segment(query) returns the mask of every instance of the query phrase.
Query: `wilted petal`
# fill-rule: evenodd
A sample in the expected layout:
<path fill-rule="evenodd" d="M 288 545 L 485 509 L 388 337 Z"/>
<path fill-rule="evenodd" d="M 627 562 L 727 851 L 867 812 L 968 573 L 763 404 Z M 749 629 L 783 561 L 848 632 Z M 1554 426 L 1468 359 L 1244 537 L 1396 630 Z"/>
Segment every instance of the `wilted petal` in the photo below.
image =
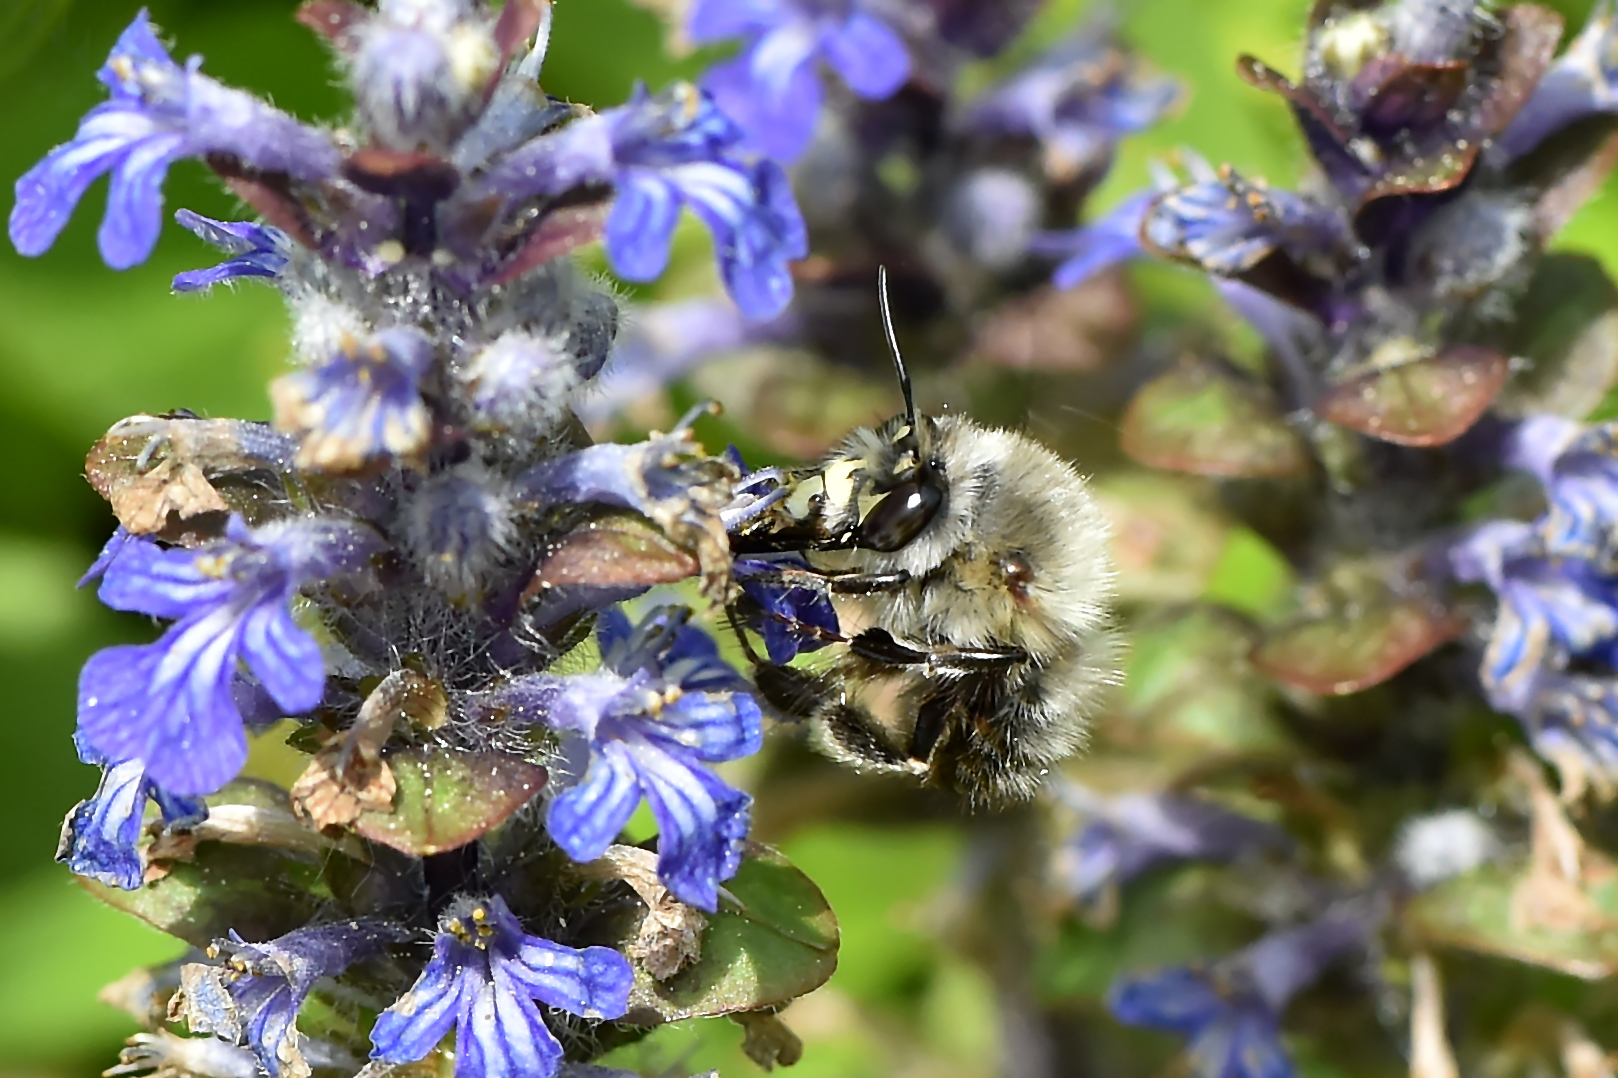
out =
<path fill-rule="evenodd" d="M 289 264 L 292 240 L 279 229 L 250 222 L 221 222 L 183 209 L 175 214 L 177 222 L 204 240 L 227 252 L 231 257 L 214 267 L 180 273 L 173 279 L 172 288 L 178 292 L 206 291 L 216 284 L 242 277 L 277 278 Z"/>
<path fill-rule="evenodd" d="M 129 761 L 105 769 L 95 796 L 75 807 L 64 824 L 57 860 L 66 864 L 75 874 L 92 878 L 112 887 L 133 891 L 142 885 L 144 868 L 137 844 L 141 832 L 148 786 L 143 767 L 138 761 Z"/>

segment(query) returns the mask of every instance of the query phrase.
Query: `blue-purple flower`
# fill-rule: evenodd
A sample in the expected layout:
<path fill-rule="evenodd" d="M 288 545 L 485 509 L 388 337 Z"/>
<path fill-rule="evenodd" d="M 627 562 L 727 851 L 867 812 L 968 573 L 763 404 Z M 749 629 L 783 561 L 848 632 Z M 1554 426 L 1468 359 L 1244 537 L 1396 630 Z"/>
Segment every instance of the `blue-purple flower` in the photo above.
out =
<path fill-rule="evenodd" d="M 1532 151 L 1551 136 L 1591 114 L 1618 112 L 1618 31 L 1612 0 L 1598 0 L 1581 32 L 1539 81 L 1528 99 L 1491 148 L 1490 155 L 1501 164 L 1509 163 Z"/>
<path fill-rule="evenodd" d="M 716 109 L 711 100 L 689 89 L 656 98 L 643 95 L 607 114 L 613 127 L 616 197 L 606 225 L 605 241 L 615 269 L 630 280 L 652 280 L 665 269 L 680 206 L 690 206 L 711 232 L 722 279 L 739 308 L 751 319 L 769 319 L 780 313 L 791 299 L 792 285 L 787 263 L 808 253 L 806 231 L 786 177 L 778 165 L 768 160 L 745 162 L 732 154 L 741 132 Z"/>
<path fill-rule="evenodd" d="M 1100 22 L 1084 27 L 972 101 L 963 115 L 963 125 L 990 134 L 1011 134 L 1037 138 L 1044 147 L 1046 173 L 1056 180 L 1070 180 L 1108 164 L 1118 139 L 1153 125 L 1179 100 L 1182 90 L 1178 81 L 1146 71 L 1138 60 L 1113 48 L 1110 27 Z"/>
<path fill-rule="evenodd" d="M 223 539 L 196 549 L 165 549 L 147 538 L 129 542 L 107 568 L 98 595 L 111 608 L 178 620 L 152 645 L 107 647 L 88 660 L 79 679 L 79 733 L 84 743 L 112 763 L 139 762 L 150 781 L 172 794 L 192 795 L 213 792 L 239 772 L 247 753 L 243 717 L 233 694 L 242 660 L 286 714 L 300 714 L 320 704 L 326 672 L 318 643 L 292 619 L 291 602 L 301 584 L 361 567 L 373 547 L 357 527 L 333 521 L 307 520 L 250 528 L 233 516 Z"/>
<path fill-rule="evenodd" d="M 455 1028 L 455 1078 L 552 1078 L 560 1064 L 563 1049 L 545 1024 L 535 1001 L 573 1014 L 600 1019 L 620 1018 L 626 1011 L 633 974 L 627 960 L 616 951 L 599 946 L 576 950 L 527 934 L 502 899 L 497 896 L 457 899 L 439 922 L 433 957 L 411 989 L 378 1017 L 371 1034 L 373 1059 L 400 1064 L 422 1059 Z"/>
<path fill-rule="evenodd" d="M 417 387 L 434 360 L 433 340 L 421 331 L 406 326 L 379 331 L 367 339 L 345 338 L 335 355 L 314 366 L 279 377 L 270 388 L 278 427 L 302 435 L 296 463 L 301 468 L 336 473 L 360 471 L 381 457 L 412 458 L 425 447 L 432 432 L 431 417 Z"/>
<path fill-rule="evenodd" d="M 249 1047 L 265 1072 L 274 1078 L 309 1074 L 296 1021 L 303 1003 L 319 980 L 341 974 L 358 961 L 380 952 L 385 945 L 406 939 L 409 934 L 397 925 L 372 918 L 304 927 L 262 944 L 249 943 L 233 932 L 229 939 L 215 940 L 207 955 L 224 964 L 217 968 L 198 964 L 187 967 L 185 1003 L 187 1021 L 192 1034 L 213 1033 Z"/>
<path fill-rule="evenodd" d="M 1109 991 L 1108 1007 L 1120 1022 L 1187 1036 L 1193 1072 L 1199 1078 L 1290 1078 L 1295 1070 L 1280 1041 L 1280 1018 L 1292 996 L 1315 981 L 1331 963 L 1365 944 L 1370 929 L 1362 912 L 1347 909 L 1331 912 L 1301 927 L 1274 932 L 1210 967 L 1180 967 L 1120 978 Z"/>
<path fill-rule="evenodd" d="M 1610 423 L 1590 426 L 1556 416 L 1535 416 L 1521 422 L 1510 435 L 1505 452 L 1506 463 L 1534 475 L 1544 488 L 1549 508 L 1537 525 L 1547 555 L 1607 564 L 1610 560 L 1618 527 L 1618 427 Z"/>
<path fill-rule="evenodd" d="M 770 557 L 737 558 L 734 567 L 738 584 L 743 592 L 758 607 L 759 627 L 770 663 L 785 664 L 801 653 L 812 652 L 841 639 L 836 611 L 824 589 L 781 582 L 781 571 L 809 571 L 809 563 L 798 554 Z"/>
<path fill-rule="evenodd" d="M 73 140 L 56 148 L 16 182 L 16 202 L 10 218 L 10 238 L 20 253 L 33 257 L 49 250 L 91 182 L 111 172 L 107 210 L 97 237 L 104 261 L 117 270 L 143 262 L 150 255 L 161 227 L 163 185 L 169 166 L 177 160 L 209 154 L 227 154 L 249 168 L 312 180 L 336 173 L 341 157 L 324 134 L 242 92 L 230 89 L 199 73 L 200 58 L 193 58 L 183 67 L 174 62 L 158 40 L 144 9 L 122 34 L 97 76 L 111 95 L 86 116 Z"/>
<path fill-rule="evenodd" d="M 910 58 L 902 37 L 870 11 L 866 0 L 695 0 L 685 29 L 693 42 L 705 44 L 736 37 L 747 39 L 741 54 L 710 69 L 702 82 L 724 111 L 745 130 L 751 145 L 772 158 L 789 163 L 802 155 L 812 137 L 823 94 L 817 62 L 824 60 L 856 95 L 872 101 L 891 97 L 910 77 Z"/>
<path fill-rule="evenodd" d="M 743 132 L 704 94 L 683 83 L 655 97 L 639 89 L 628 104 L 577 121 L 512 153 L 490 173 L 486 186 L 510 199 L 561 193 L 589 183 L 611 184 L 617 193 L 605 227 L 606 250 L 615 270 L 628 280 L 652 280 L 664 270 L 682 205 L 696 213 L 712 234 L 721 277 L 739 308 L 750 318 L 764 320 L 779 314 L 791 299 L 792 285 L 787 262 L 807 255 L 807 232 L 784 172 L 773 161 L 744 157 L 739 150 Z"/>
<path fill-rule="evenodd" d="M 541 721 L 577 739 L 575 745 L 589 754 L 580 779 L 553 799 L 546 822 L 553 839 L 574 859 L 585 862 L 600 857 L 615 840 L 644 796 L 660 829 L 658 871 L 665 885 L 681 900 L 710 911 L 717 909 L 718 885 L 738 870 L 749 823 L 751 798 L 715 776 L 708 765 L 757 753 L 762 743 L 761 713 L 736 671 L 723 662 L 711 637 L 686 623 L 688 611 L 659 607 L 634 626 L 616 609 L 603 612 L 597 631 L 604 662 L 601 673 L 573 676 L 537 675 L 516 679 L 490 696 L 488 706 L 505 710 L 514 721 Z"/>
<path fill-rule="evenodd" d="M 1225 165 L 1212 175 L 1195 176 L 1191 183 L 1160 194 L 1147 210 L 1141 224 L 1141 239 L 1153 251 L 1192 263 L 1213 274 L 1235 277 L 1252 269 L 1274 252 L 1282 252 L 1306 269 L 1350 263 L 1360 250 L 1346 219 L 1337 209 L 1304 196 L 1268 186 L 1262 180 L 1250 181 Z"/>
<path fill-rule="evenodd" d="M 1523 716 L 1530 713 L 1542 671 L 1562 668 L 1570 657 L 1609 656 L 1618 636 L 1618 592 L 1586 562 L 1547 558 L 1532 525 L 1515 522 L 1495 522 L 1479 527 L 1450 552 L 1451 570 L 1458 581 L 1486 583 L 1499 597 L 1499 609 L 1479 676 L 1494 707 Z"/>
<path fill-rule="evenodd" d="M 1080 228 L 1058 232 L 1047 232 L 1034 237 L 1029 249 L 1034 253 L 1061 260 L 1051 279 L 1057 288 L 1066 289 L 1074 288 L 1107 269 L 1137 257 L 1143 252 L 1140 236 L 1143 219 L 1157 196 L 1157 191 L 1146 191 L 1132 195 L 1095 220 Z"/>
<path fill-rule="evenodd" d="M 1285 849 L 1290 842 L 1278 828 L 1196 797 L 1175 793 L 1129 794 L 1105 799 L 1071 782 L 1055 787 L 1058 797 L 1088 817 L 1057 849 L 1052 864 L 1055 885 L 1078 900 L 1091 901 L 1157 867 L 1179 861 L 1228 861 L 1265 849 Z"/>
<path fill-rule="evenodd" d="M 247 222 L 228 222 L 211 219 L 183 208 L 175 213 L 176 221 L 202 239 L 230 255 L 226 261 L 209 268 L 183 272 L 175 276 L 171 285 L 176 292 L 207 291 L 217 284 L 243 277 L 276 278 L 285 270 L 291 258 L 292 242 L 284 232 L 271 226 Z"/>
<path fill-rule="evenodd" d="M 199 822 L 207 816 L 207 807 L 199 798 L 176 796 L 150 780 L 141 761 L 133 760 L 112 764 L 79 738 L 80 759 L 104 768 L 96 795 L 73 808 L 64 824 L 56 859 L 75 873 L 119 889 L 134 890 L 142 886 L 145 867 L 138 847 L 148 802 L 156 803 L 165 826 L 183 827 Z"/>

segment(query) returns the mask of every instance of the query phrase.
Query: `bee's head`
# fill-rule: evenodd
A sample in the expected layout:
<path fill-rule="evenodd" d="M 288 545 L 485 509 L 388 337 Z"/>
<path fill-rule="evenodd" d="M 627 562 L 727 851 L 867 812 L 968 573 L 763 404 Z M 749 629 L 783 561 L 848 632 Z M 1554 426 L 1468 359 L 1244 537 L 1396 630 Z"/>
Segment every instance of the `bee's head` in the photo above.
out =
<path fill-rule="evenodd" d="M 873 459 L 867 458 L 868 470 L 864 473 L 865 487 L 859 499 L 858 520 L 854 532 L 854 545 L 860 548 L 891 553 L 908 545 L 934 518 L 946 500 L 948 487 L 943 463 L 936 455 L 936 427 L 931 417 L 917 417 L 911 411 L 891 419 L 875 432 L 881 443 Z"/>
<path fill-rule="evenodd" d="M 889 306 L 885 266 L 879 269 L 879 299 L 883 324 L 905 403 L 905 412 L 889 420 L 876 430 L 877 450 L 866 459 L 865 487 L 860 494 L 854 546 L 889 554 L 906 546 L 932 521 L 947 497 L 947 480 L 942 462 L 936 454 L 936 427 L 931 417 L 917 417 L 910 380 L 897 343 Z"/>

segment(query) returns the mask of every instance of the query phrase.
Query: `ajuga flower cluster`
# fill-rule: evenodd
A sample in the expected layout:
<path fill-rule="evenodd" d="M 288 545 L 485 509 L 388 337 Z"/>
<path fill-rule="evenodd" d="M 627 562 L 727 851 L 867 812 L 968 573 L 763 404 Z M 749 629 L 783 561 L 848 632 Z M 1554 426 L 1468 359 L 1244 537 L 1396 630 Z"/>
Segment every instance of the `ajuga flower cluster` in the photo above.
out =
<path fill-rule="evenodd" d="M 1605 853 L 1618 774 L 1618 429 L 1600 419 L 1618 382 L 1618 292 L 1595 259 L 1546 247 L 1618 160 L 1618 16 L 1604 0 L 1571 38 L 1550 8 L 1463 0 L 1315 0 L 1294 77 L 1253 57 L 1231 58 L 1244 80 L 1285 104 L 1309 161 L 1294 191 L 1186 149 L 1155 166 L 1153 185 L 1097 215 L 1085 206 L 1125 139 L 1162 121 L 1194 90 L 1130 52 L 1103 16 L 1049 38 L 1036 0 L 702 0 L 664 4 L 674 45 L 712 47 L 706 74 L 597 112 L 544 93 L 548 0 L 308 0 L 297 18 L 329 43 L 354 104 L 342 126 L 314 127 L 175 59 L 142 11 L 97 73 L 109 97 L 17 183 L 9 235 L 23 255 L 49 249 L 95 179 L 109 177 L 99 251 L 113 269 L 145 261 L 162 227 L 167 169 L 200 161 L 248 208 L 239 222 L 173 214 L 224 260 L 174 278 L 179 293 L 256 277 L 287 299 L 294 362 L 269 388 L 273 422 L 141 414 L 114 425 L 85 465 L 119 525 L 83 581 L 110 607 L 158 619 L 155 641 L 100 650 L 82 667 L 75 744 L 101 786 L 67 816 L 58 857 L 100 898 L 180 938 L 190 950 L 107 990 L 143 1026 L 110 1074 L 533 1076 L 614 1074 L 658 1023 L 730 1014 L 759 1066 L 793 1063 L 805 1048 L 775 1013 L 832 976 L 839 930 L 820 890 L 758 835 L 841 818 L 954 828 L 967 856 L 928 918 L 940 951 L 973 965 L 999 1035 L 982 1059 L 946 1060 L 905 1001 L 875 1000 L 872 1073 L 1155 1074 L 1176 1054 L 1198 1078 L 1281 1078 L 1294 1074 L 1612 1074 L 1618 871 Z M 575 258 L 593 244 L 624 280 L 662 276 L 685 208 L 712 240 L 715 294 L 626 310 Z M 711 452 L 692 433 L 703 404 L 638 442 L 592 442 L 619 409 L 676 381 L 703 386 L 717 362 L 730 431 L 746 451 Z M 940 382 L 979 389 L 956 410 L 1000 419 L 1030 401 L 1087 418 L 1034 439 L 914 405 Z M 1157 295 L 1122 266 L 1152 257 L 1203 275 L 1234 319 Z M 288 789 L 243 775 L 254 735 L 287 740 L 308 762 Z M 872 402 L 896 365 L 905 409 L 871 428 Z M 758 807 L 727 763 L 751 757 Z M 761 827 L 772 789 L 798 792 Z"/>

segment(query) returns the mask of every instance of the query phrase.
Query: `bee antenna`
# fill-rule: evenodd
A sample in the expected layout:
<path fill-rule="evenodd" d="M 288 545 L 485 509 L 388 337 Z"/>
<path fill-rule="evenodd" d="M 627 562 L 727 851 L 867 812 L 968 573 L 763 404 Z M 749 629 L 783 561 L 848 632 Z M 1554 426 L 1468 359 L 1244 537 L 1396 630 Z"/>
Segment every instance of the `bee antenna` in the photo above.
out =
<path fill-rule="evenodd" d="M 883 327 L 905 402 L 906 412 L 912 431 L 918 431 L 911 381 L 903 361 L 895 333 L 888 294 L 886 266 L 878 266 L 879 303 Z"/>

